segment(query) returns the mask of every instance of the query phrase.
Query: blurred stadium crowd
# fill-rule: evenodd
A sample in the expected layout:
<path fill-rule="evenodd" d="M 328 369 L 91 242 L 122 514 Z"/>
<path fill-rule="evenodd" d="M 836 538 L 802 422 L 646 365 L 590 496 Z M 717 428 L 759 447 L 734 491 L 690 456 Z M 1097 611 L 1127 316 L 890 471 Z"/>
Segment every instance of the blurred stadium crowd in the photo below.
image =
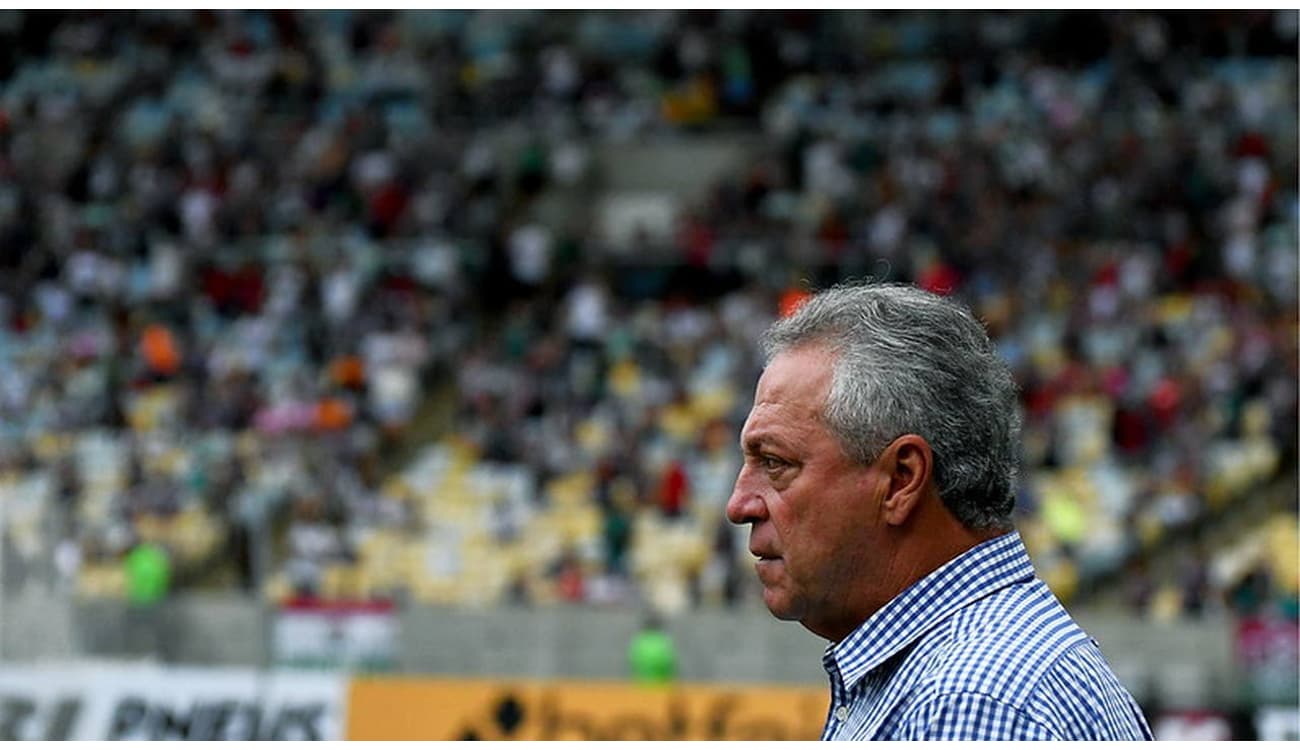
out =
<path fill-rule="evenodd" d="M 1177 577 L 1148 580 L 1141 561 L 1166 538 L 1190 534 L 1295 470 L 1297 419 L 1297 32 L 1294 13 L 1016 14 L 745 12 L 237 12 L 0 13 L 0 481 L 8 583 L 51 580 L 86 595 L 122 595 L 122 556 L 144 539 L 168 549 L 180 588 L 241 587 L 278 600 L 298 595 L 468 603 L 581 601 L 675 609 L 753 599 L 744 535 L 721 514 L 740 461 L 735 443 L 761 363 L 753 343 L 765 324 L 812 287 L 865 276 L 910 282 L 967 300 L 983 318 L 1021 383 L 1026 418 L 1019 526 L 1043 575 L 1066 599 L 1117 571 L 1136 611 L 1168 617 L 1224 606 L 1296 613 L 1295 513 L 1273 516 L 1237 545 L 1200 548 Z M 666 237 L 638 231 L 612 243 L 581 220 L 540 210 L 556 191 L 599 196 L 596 145 L 688 142 L 732 133 L 750 139 L 753 158 L 693 198 Z M 444 431 L 421 445 L 431 403 L 451 399 Z"/>

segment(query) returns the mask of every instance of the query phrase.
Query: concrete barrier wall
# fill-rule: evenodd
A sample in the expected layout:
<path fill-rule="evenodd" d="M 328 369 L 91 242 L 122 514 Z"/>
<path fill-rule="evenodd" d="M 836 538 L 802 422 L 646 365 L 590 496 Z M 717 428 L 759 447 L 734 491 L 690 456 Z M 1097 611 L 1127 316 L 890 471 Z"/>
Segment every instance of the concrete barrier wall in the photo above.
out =
<path fill-rule="evenodd" d="M 183 664 L 259 666 L 269 664 L 269 612 L 256 601 L 236 596 L 180 596 L 156 612 L 140 612 L 115 601 L 77 601 L 66 596 L 28 593 L 6 599 L 0 609 L 0 660 L 11 663 L 66 661 L 91 658 L 159 658 Z M 410 606 L 400 613 L 398 659 L 400 672 L 431 675 L 608 678 L 626 677 L 626 648 L 641 619 L 636 613 L 595 608 L 500 609 L 477 611 Z M 1144 622 L 1118 613 L 1076 611 L 1077 619 L 1099 643 L 1118 675 L 1141 700 L 1156 699 L 1168 706 L 1207 706 L 1229 701 L 1234 681 L 1231 622 L 1221 617 L 1164 624 Z M 760 608 L 692 612 L 665 623 L 677 645 L 682 680 L 708 682 L 825 683 L 819 660 L 826 643 L 795 624 L 776 621 Z"/>

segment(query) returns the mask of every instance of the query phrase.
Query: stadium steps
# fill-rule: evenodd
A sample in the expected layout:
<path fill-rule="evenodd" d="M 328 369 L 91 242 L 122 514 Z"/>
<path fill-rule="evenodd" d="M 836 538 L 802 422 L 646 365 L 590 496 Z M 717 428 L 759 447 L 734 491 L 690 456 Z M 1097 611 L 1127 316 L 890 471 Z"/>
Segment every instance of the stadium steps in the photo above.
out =
<path fill-rule="evenodd" d="M 451 430 L 456 400 L 454 380 L 449 373 L 440 372 L 432 377 L 428 393 L 422 400 L 409 424 L 391 450 L 381 453 L 379 470 L 382 476 L 391 476 L 398 473 L 415 458 L 422 447 L 436 442 Z"/>
<path fill-rule="evenodd" d="M 605 144 L 597 148 L 594 159 L 596 178 L 601 188 L 594 206 L 594 223 L 601 239 L 616 247 L 628 247 L 636 231 L 644 231 L 653 239 L 667 239 L 675 228 L 678 213 L 683 206 L 698 206 L 719 178 L 737 174 L 752 157 L 756 141 L 753 137 L 738 133 L 682 141 L 672 140 Z"/>

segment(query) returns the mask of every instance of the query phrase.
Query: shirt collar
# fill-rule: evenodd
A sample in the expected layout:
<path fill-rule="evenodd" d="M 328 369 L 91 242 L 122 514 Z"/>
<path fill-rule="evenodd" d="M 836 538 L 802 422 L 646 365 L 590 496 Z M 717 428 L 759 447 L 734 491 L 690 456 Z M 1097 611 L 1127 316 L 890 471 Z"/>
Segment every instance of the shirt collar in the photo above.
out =
<path fill-rule="evenodd" d="M 846 689 L 850 689 L 867 674 L 959 609 L 1004 587 L 1033 579 L 1034 570 L 1018 533 L 1013 531 L 979 544 L 946 563 L 903 591 L 842 640 L 829 646 L 824 660 L 828 669 L 837 668 Z"/>

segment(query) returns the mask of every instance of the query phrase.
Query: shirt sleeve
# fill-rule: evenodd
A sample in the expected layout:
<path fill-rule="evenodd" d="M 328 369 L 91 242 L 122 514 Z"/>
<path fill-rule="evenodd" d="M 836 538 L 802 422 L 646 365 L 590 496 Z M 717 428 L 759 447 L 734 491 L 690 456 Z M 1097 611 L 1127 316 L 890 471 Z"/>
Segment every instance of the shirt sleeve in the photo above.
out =
<path fill-rule="evenodd" d="M 1019 709 L 983 694 L 972 692 L 942 694 L 909 708 L 900 723 L 900 740 L 1017 740 L 1034 741 L 1063 739 Z"/>

